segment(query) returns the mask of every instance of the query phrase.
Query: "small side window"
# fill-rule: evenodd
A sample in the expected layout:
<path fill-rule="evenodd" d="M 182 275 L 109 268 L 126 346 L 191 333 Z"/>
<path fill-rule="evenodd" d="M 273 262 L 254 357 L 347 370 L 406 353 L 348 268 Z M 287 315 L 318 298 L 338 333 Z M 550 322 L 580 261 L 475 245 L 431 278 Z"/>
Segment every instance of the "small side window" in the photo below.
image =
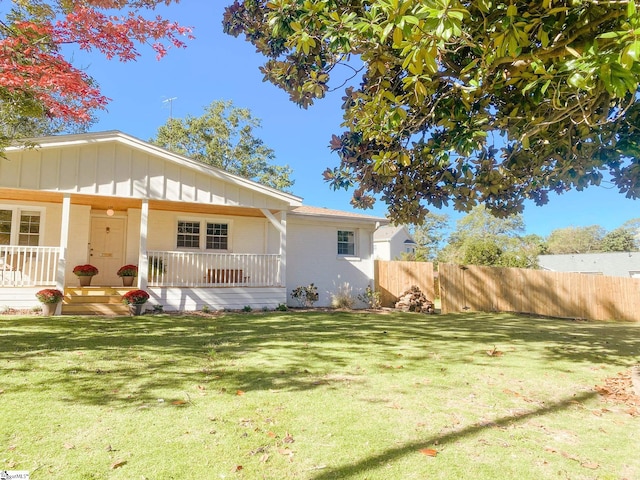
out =
<path fill-rule="evenodd" d="M 339 230 L 337 238 L 337 247 L 338 255 L 351 256 L 355 256 L 355 232 L 349 231 Z"/>

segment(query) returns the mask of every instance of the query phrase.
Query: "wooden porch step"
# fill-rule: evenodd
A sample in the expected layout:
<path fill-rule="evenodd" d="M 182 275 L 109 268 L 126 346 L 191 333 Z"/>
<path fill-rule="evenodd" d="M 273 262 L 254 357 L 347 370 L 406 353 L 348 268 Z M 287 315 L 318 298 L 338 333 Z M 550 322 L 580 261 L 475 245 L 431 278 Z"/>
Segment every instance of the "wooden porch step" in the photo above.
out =
<path fill-rule="evenodd" d="M 119 304 L 92 303 L 76 304 L 67 304 L 63 303 L 61 311 L 62 315 L 129 315 L 129 310 L 127 305 Z"/>
<path fill-rule="evenodd" d="M 62 314 L 75 315 L 125 315 L 129 314 L 129 309 L 127 305 L 122 304 L 122 295 L 136 288 L 108 287 L 95 286 L 97 287 L 71 287 L 65 288 L 61 312 Z"/>

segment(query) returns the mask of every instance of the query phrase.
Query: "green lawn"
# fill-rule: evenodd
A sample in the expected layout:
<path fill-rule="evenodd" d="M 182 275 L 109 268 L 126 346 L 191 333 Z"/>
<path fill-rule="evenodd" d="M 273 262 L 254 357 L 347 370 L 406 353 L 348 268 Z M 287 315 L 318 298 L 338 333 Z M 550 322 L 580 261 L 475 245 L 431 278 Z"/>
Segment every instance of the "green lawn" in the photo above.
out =
<path fill-rule="evenodd" d="M 589 323 L 494 314 L 423 315 L 293 311 L 264 314 L 226 314 L 221 316 L 63 317 L 0 317 L 0 470 L 27 470 L 33 479 L 316 479 L 640 479 L 640 458 L 637 447 L 640 418 L 632 407 L 600 397 L 594 387 L 640 363 L 640 324 Z"/>

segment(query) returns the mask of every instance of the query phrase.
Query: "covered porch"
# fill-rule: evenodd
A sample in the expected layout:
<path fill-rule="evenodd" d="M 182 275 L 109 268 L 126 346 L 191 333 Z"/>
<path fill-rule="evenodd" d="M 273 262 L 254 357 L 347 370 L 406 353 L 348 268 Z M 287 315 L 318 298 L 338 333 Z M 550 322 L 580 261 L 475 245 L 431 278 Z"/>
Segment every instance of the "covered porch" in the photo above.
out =
<path fill-rule="evenodd" d="M 286 265 L 287 213 L 302 204 L 300 198 L 203 164 L 116 131 L 40 138 L 37 148 L 10 147 L 6 151 L 7 159 L 0 162 L 0 305 L 36 306 L 35 292 L 43 287 L 70 288 L 80 285 L 72 270 L 79 265 L 92 264 L 100 271 L 91 280 L 92 287 L 120 288 L 123 282 L 116 272 L 125 265 L 137 265 L 138 273 L 134 287 L 147 290 L 151 296 L 149 305 L 162 305 L 166 310 L 210 308 L 276 307 L 286 301 Z"/>
<path fill-rule="evenodd" d="M 281 275 L 282 271 L 281 254 L 219 254 L 153 250 L 145 252 L 149 266 L 146 276 L 143 271 L 138 274 L 136 286 L 146 281 L 148 287 L 232 287 L 236 286 L 257 287 L 282 287 Z M 0 245 L 0 287 L 13 288 L 40 287 L 63 288 L 77 285 L 77 279 L 64 276 L 61 282 L 57 281 L 57 270 L 64 260 L 60 255 L 61 247 L 33 247 Z M 112 284 L 93 284 L 97 286 L 118 286 L 116 282 Z"/>
<path fill-rule="evenodd" d="M 275 308 L 281 303 L 286 303 L 286 212 L 267 209 L 194 204 L 142 199 L 127 199 L 90 195 L 0 189 L 0 215 L 5 212 L 7 239 L 0 246 L 0 304 L 13 308 L 39 305 L 34 293 L 43 288 L 58 288 L 66 293 L 64 306 L 79 301 L 71 297 L 80 283 L 73 270 L 76 265 L 91 264 L 98 268 L 99 274 L 92 278 L 91 287 L 97 289 L 121 288 L 123 283 L 116 273 L 120 267 L 131 263 L 139 267 L 133 287 L 146 290 L 150 295 L 149 306 L 162 305 L 165 310 L 194 310 L 206 306 L 213 309 L 238 309 L 248 305 L 254 308 Z M 224 231 L 211 232 L 211 224 Z M 31 241 L 42 245 L 19 245 Z"/>

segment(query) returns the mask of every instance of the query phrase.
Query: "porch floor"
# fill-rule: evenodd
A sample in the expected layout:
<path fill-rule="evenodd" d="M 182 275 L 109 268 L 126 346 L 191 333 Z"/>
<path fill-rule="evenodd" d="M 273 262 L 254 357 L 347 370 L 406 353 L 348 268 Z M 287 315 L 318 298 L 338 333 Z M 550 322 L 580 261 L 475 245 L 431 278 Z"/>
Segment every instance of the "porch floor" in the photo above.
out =
<path fill-rule="evenodd" d="M 61 312 L 64 315 L 129 315 L 129 309 L 127 305 L 122 304 L 122 297 L 126 292 L 136 288 L 104 287 L 98 287 L 68 287 L 64 289 L 64 297 Z"/>

